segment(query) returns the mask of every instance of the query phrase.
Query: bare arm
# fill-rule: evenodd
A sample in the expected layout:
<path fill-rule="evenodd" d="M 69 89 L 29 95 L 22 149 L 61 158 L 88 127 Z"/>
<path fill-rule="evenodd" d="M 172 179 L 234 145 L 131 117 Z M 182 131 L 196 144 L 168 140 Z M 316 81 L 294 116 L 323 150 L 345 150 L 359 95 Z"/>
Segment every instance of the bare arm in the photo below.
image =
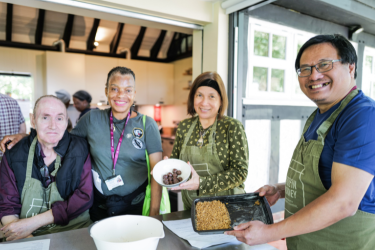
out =
<path fill-rule="evenodd" d="M 25 134 L 26 132 L 26 126 L 25 122 L 21 124 L 20 125 L 19 133 L 21 134 Z"/>
<path fill-rule="evenodd" d="M 266 225 L 261 222 L 250 222 L 242 224 L 235 228 L 237 231 L 227 232 L 227 234 L 235 235 L 237 239 L 250 245 L 254 245 L 268 242 L 284 238 L 316 231 L 327 227 L 345 218 L 355 214 L 361 201 L 369 186 L 374 176 L 367 172 L 357 168 L 334 162 L 332 169 L 332 187 L 325 193 L 296 213 L 283 221 L 272 225 Z"/>
<path fill-rule="evenodd" d="M 150 216 L 159 215 L 161 198 L 162 192 L 162 188 L 151 176 L 151 201 Z M 149 155 L 150 165 L 150 170 L 152 171 L 154 167 L 158 162 L 162 160 L 162 152 L 157 152 Z"/>
<path fill-rule="evenodd" d="M 25 134 L 20 134 L 10 135 L 4 136 L 0 143 L 0 149 L 4 154 L 6 150 L 6 149 L 10 149 L 16 144 L 23 138 L 27 136 L 27 134 L 23 133 Z M 7 146 L 6 148 L 5 144 L 9 141 L 11 141 Z"/>
<path fill-rule="evenodd" d="M 5 215 L 2 220 L 5 226 L 1 229 L 5 236 L 7 241 L 22 239 L 31 236 L 32 232 L 41 227 L 47 225 L 54 223 L 54 218 L 52 213 L 52 209 L 45 212 L 29 218 L 15 220 L 14 215 L 8 216 L 10 218 L 5 218 Z M 7 222 L 6 219 L 10 219 Z M 13 218 L 10 216 L 14 216 Z"/>

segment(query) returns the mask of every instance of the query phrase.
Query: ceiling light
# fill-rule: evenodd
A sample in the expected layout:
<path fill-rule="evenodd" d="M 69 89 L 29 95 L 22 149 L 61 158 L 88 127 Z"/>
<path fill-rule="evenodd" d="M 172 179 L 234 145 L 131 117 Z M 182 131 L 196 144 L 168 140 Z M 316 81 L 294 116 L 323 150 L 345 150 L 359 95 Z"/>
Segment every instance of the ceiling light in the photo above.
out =
<path fill-rule="evenodd" d="M 94 44 L 96 47 L 100 45 L 99 44 L 96 40 L 94 43 Z"/>
<path fill-rule="evenodd" d="M 357 34 L 361 33 L 364 29 L 364 28 L 360 26 L 356 29 L 355 30 L 353 33 L 353 34 Z"/>
<path fill-rule="evenodd" d="M 350 27 L 349 28 L 349 39 L 352 40 L 353 35 L 356 34 L 356 35 L 362 32 L 363 32 L 364 28 L 360 25 L 354 25 Z"/>

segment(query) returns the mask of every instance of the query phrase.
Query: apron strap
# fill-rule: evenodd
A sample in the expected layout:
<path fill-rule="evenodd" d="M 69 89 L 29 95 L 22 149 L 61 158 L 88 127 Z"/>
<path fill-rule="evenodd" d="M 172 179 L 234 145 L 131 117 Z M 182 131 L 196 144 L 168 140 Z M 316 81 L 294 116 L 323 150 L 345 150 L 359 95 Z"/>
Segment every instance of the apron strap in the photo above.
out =
<path fill-rule="evenodd" d="M 326 121 L 324 121 L 318 129 L 317 131 L 318 137 L 318 141 L 320 140 L 323 144 L 324 146 L 324 142 L 325 138 L 329 132 L 331 128 L 337 117 L 341 112 L 347 105 L 359 92 L 357 89 L 352 91 L 343 99 L 343 100 L 340 105 L 330 116 Z"/>
<path fill-rule="evenodd" d="M 55 162 L 55 168 L 53 172 L 50 174 L 54 177 L 55 177 L 58 170 L 61 165 L 61 159 L 60 155 L 57 154 Z"/>
<path fill-rule="evenodd" d="M 35 150 L 35 147 L 37 142 L 37 138 L 36 136 L 33 140 L 29 150 L 28 158 L 27 163 L 26 177 L 25 182 L 30 179 L 31 179 L 32 171 L 33 162 Z"/>
<path fill-rule="evenodd" d="M 186 146 L 193 131 L 196 125 L 198 120 L 198 116 L 197 115 L 196 119 L 195 119 L 190 127 L 190 129 L 189 129 L 187 134 L 184 140 L 184 142 L 181 148 L 181 152 L 180 154 L 184 153 Z"/>
<path fill-rule="evenodd" d="M 316 113 L 318 109 L 315 109 L 315 110 L 311 115 L 306 122 L 303 130 L 302 136 L 303 138 L 303 136 L 310 126 L 314 119 L 316 115 Z"/>
<path fill-rule="evenodd" d="M 208 147 L 207 146 L 208 153 L 212 154 L 213 150 L 214 145 L 215 147 L 214 139 L 216 135 L 217 119 L 218 118 L 216 118 L 214 123 L 211 129 L 211 131 L 209 136 L 209 140 Z"/>

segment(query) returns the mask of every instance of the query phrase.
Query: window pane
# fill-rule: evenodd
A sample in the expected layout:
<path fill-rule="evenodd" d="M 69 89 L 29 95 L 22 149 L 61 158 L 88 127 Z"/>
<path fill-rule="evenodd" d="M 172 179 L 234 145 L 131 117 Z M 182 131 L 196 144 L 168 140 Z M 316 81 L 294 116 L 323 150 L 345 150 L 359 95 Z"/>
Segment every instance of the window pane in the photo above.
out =
<path fill-rule="evenodd" d="M 373 57 L 371 56 L 366 56 L 365 63 L 365 67 L 366 73 L 372 73 L 372 69 Z"/>
<path fill-rule="evenodd" d="M 268 52 L 269 38 L 269 34 L 267 33 L 256 31 L 254 33 L 254 53 L 255 55 L 268 57 Z"/>
<path fill-rule="evenodd" d="M 271 74 L 271 91 L 276 92 L 283 92 L 284 90 L 284 70 L 274 69 L 272 69 Z"/>
<path fill-rule="evenodd" d="M 374 99 L 375 99 L 375 81 L 374 81 L 372 82 L 371 83 L 371 88 L 372 92 L 371 90 L 372 94 L 371 92 L 371 98 Z"/>
<path fill-rule="evenodd" d="M 281 59 L 285 59 L 286 49 L 286 37 L 283 36 L 273 35 L 272 40 L 272 57 L 275 58 Z"/>
<path fill-rule="evenodd" d="M 30 120 L 29 115 L 31 107 L 31 101 L 33 90 L 33 79 L 30 77 L 0 75 L 0 93 L 8 95 L 17 101 L 20 107 L 22 113 L 24 117 L 26 125 L 26 131 L 28 132 L 30 128 Z"/>
<path fill-rule="evenodd" d="M 297 73 L 295 73 L 295 77 L 294 81 L 295 85 L 294 83 L 295 89 L 295 94 L 299 95 L 303 95 L 303 93 L 301 89 L 299 84 L 298 77 Z"/>
<path fill-rule="evenodd" d="M 298 40 L 297 47 L 297 53 L 296 56 L 303 45 L 304 43 L 304 42 L 300 40 Z"/>
<path fill-rule="evenodd" d="M 267 91 L 267 80 L 268 70 L 267 68 L 259 67 L 253 67 L 253 75 L 252 90 L 265 91 Z"/>

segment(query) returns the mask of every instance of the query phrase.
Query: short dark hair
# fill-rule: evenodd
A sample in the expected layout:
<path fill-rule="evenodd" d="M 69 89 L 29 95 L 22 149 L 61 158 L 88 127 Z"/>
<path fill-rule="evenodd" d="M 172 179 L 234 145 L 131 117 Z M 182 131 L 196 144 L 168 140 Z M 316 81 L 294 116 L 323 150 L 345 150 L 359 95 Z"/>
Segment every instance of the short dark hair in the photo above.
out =
<path fill-rule="evenodd" d="M 191 89 L 189 93 L 187 104 L 187 111 L 189 115 L 193 116 L 197 113 L 196 112 L 194 108 L 194 100 L 195 94 L 198 88 L 200 87 L 201 83 L 208 79 L 215 80 L 218 84 L 220 91 L 219 95 L 221 96 L 221 105 L 219 109 L 219 114 L 218 119 L 221 119 L 224 115 L 224 113 L 228 106 L 228 98 L 227 96 L 225 87 L 223 82 L 219 74 L 215 72 L 205 72 L 201 74 L 194 80 L 194 81 L 191 87 Z"/>
<path fill-rule="evenodd" d="M 134 72 L 130 69 L 125 67 L 119 66 L 117 67 L 115 67 L 109 71 L 107 78 L 106 84 L 106 88 L 108 88 L 109 83 L 109 79 L 114 75 L 117 73 L 120 73 L 122 75 L 132 75 L 135 82 L 135 76 Z"/>
<path fill-rule="evenodd" d="M 297 55 L 295 63 L 295 69 L 300 68 L 300 60 L 303 53 L 308 47 L 318 44 L 325 43 L 330 43 L 337 51 L 340 57 L 342 65 L 343 64 L 347 63 L 351 64 L 355 63 L 355 70 L 354 79 L 357 75 L 357 55 L 355 50 L 352 44 L 343 36 L 339 34 L 334 34 L 332 35 L 318 35 L 308 40 L 300 49 Z"/>

